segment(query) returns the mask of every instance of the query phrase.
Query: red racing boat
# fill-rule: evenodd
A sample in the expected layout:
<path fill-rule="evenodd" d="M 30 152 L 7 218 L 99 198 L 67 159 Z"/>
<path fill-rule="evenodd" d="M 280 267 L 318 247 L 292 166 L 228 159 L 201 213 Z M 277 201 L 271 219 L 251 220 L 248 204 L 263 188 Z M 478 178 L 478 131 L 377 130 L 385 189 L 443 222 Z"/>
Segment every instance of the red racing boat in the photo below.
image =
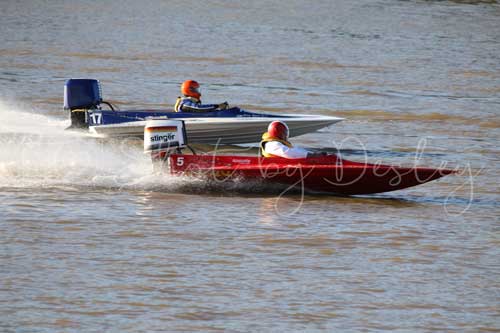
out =
<path fill-rule="evenodd" d="M 308 191 L 345 195 L 357 195 L 379 193 L 398 190 L 426 183 L 456 172 L 452 170 L 416 167 L 399 167 L 388 165 L 360 163 L 341 159 L 334 155 L 303 159 L 268 158 L 249 156 L 235 156 L 193 155 L 173 154 L 168 156 L 163 154 L 166 159 L 167 157 L 171 175 L 199 177 L 215 181 L 254 181 L 286 185 L 290 187 L 302 188 Z M 160 153 L 156 158 L 162 158 Z"/>
<path fill-rule="evenodd" d="M 389 165 L 372 164 L 349 161 L 333 155 L 301 159 L 289 159 L 277 157 L 266 158 L 255 156 L 233 155 L 187 155 L 179 153 L 181 148 L 187 147 L 187 139 L 184 123 L 180 121 L 158 119 L 148 120 L 144 133 L 144 143 L 145 151 L 151 154 L 153 162 L 163 162 L 159 165 L 168 167 L 171 175 L 195 177 L 221 182 L 249 181 L 283 185 L 289 188 L 295 187 L 309 191 L 345 195 L 354 195 L 369 194 L 394 191 L 426 183 L 455 172 L 454 170 L 416 167 L 401 167 Z"/>

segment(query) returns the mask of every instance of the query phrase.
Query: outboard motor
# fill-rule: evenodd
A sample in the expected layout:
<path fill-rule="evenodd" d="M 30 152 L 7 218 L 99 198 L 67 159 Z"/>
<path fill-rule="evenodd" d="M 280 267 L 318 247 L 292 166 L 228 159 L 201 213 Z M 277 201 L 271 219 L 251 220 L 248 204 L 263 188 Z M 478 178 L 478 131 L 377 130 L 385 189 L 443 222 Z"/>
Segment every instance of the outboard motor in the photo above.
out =
<path fill-rule="evenodd" d="M 68 128 L 88 128 L 88 110 L 97 109 L 102 101 L 101 92 L 101 88 L 98 80 L 92 79 L 69 79 L 64 86 L 64 109 L 70 111 L 71 126 Z"/>
<path fill-rule="evenodd" d="M 177 120 L 151 119 L 146 122 L 144 130 L 144 153 L 150 153 L 154 168 L 161 168 L 161 166 L 164 162 L 168 162 L 168 158 L 172 152 L 181 153 L 182 148 L 188 147 L 187 138 L 184 121 Z"/>

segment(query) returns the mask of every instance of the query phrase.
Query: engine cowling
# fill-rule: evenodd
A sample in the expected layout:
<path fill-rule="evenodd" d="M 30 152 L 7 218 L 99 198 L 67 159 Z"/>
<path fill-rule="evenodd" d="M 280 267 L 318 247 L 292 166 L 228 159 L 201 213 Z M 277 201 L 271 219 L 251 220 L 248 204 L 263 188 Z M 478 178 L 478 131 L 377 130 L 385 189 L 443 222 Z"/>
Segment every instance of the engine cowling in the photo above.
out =
<path fill-rule="evenodd" d="M 66 83 L 64 87 L 64 108 L 69 110 L 82 109 L 90 109 L 97 108 L 102 101 L 101 93 L 101 89 L 99 81 L 94 79 L 69 79 Z"/>
<path fill-rule="evenodd" d="M 69 79 L 64 86 L 64 109 L 70 111 L 71 128 L 88 128 L 88 110 L 97 109 L 102 101 L 100 84 L 98 80 L 94 79 Z"/>

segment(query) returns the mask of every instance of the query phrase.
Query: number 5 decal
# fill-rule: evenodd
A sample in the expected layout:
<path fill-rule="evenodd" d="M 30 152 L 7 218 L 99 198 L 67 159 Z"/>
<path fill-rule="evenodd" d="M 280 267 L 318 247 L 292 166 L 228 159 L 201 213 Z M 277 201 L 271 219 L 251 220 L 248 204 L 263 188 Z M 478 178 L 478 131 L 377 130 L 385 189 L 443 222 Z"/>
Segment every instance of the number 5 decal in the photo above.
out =
<path fill-rule="evenodd" d="M 183 166 L 184 164 L 184 157 L 178 157 L 177 160 L 176 165 L 179 166 Z"/>

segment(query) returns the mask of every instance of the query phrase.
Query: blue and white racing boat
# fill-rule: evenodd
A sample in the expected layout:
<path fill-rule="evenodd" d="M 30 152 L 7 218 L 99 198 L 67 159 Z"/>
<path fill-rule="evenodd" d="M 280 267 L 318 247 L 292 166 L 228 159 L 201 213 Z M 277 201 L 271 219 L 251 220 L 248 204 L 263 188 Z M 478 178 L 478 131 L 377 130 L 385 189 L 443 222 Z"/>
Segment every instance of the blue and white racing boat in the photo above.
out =
<path fill-rule="evenodd" d="M 92 79 L 71 79 L 66 82 L 64 89 L 64 108 L 70 111 L 71 128 L 88 129 L 92 135 L 104 137 L 143 137 L 144 129 L 147 120 L 154 119 L 167 119 L 184 120 L 187 133 L 192 143 L 223 144 L 232 144 L 253 143 L 261 140 L 261 136 L 266 130 L 269 123 L 275 120 L 285 121 L 289 127 L 291 136 L 297 136 L 312 132 L 343 120 L 343 118 L 317 115 L 287 114 L 280 115 L 249 112 L 236 107 L 218 111 L 206 112 L 177 112 L 166 110 L 137 110 L 119 111 L 110 103 L 102 100 L 99 81 Z M 102 104 L 109 106 L 109 110 L 102 110 Z"/>

